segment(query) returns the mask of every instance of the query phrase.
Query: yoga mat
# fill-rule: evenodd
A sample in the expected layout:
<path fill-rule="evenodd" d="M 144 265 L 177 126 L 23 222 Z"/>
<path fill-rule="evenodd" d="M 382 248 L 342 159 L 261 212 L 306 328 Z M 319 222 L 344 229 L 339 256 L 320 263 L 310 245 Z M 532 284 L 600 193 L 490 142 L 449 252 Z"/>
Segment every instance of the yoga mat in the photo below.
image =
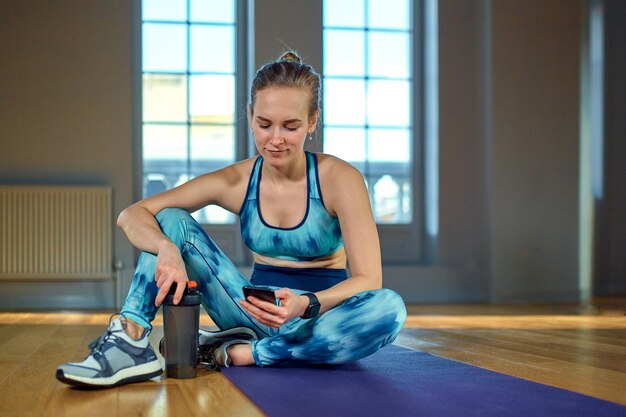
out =
<path fill-rule="evenodd" d="M 580 417 L 584 416 L 603 417 L 626 416 L 626 406 L 483 369 L 426 353 L 391 345 L 370 356 L 354 363 L 335 366 L 274 368 L 270 367 L 236 367 L 222 368 L 223 374 L 235 384 L 258 406 L 271 417 L 294 416 L 302 417 L 355 416 L 361 417 L 380 416 L 390 417 L 413 416 L 451 416 Z"/>

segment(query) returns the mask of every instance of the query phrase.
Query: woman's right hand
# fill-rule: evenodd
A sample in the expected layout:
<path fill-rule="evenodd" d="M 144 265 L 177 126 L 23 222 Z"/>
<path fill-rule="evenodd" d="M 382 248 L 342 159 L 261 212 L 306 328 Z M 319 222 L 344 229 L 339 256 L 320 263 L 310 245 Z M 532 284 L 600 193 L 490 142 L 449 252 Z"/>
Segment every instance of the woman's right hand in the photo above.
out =
<path fill-rule="evenodd" d="M 161 305 L 169 290 L 175 282 L 177 285 L 174 297 L 174 304 L 178 304 L 182 297 L 188 280 L 184 263 L 179 249 L 170 241 L 160 246 L 158 252 L 155 277 L 156 285 L 160 289 L 155 300 L 155 304 L 157 307 Z"/>

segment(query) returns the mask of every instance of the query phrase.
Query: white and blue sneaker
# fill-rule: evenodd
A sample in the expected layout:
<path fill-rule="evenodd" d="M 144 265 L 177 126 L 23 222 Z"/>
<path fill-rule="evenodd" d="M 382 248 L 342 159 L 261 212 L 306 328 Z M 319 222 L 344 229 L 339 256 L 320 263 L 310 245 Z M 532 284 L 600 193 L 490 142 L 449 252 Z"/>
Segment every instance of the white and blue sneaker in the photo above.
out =
<path fill-rule="evenodd" d="M 162 369 L 158 357 L 149 342 L 149 332 L 147 328 L 139 339 L 135 340 L 126 334 L 126 318 L 121 315 L 110 319 L 108 329 L 97 339 L 89 345 L 90 352 L 82 363 L 65 363 L 56 370 L 56 377 L 60 381 L 73 386 L 105 388 L 127 383 L 143 381 L 156 377 L 162 373 Z"/>

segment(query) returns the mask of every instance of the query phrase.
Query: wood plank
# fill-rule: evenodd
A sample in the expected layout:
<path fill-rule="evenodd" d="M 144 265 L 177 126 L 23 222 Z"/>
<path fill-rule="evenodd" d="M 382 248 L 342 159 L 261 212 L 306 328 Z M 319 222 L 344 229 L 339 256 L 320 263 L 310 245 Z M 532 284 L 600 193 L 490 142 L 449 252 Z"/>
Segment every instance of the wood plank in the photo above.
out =
<path fill-rule="evenodd" d="M 0 369 L 0 393 L 2 385 L 7 378 L 36 351 L 37 351 L 42 344 L 46 342 L 50 335 L 56 331 L 56 327 L 43 327 L 35 325 L 21 325 L 17 325 L 18 332 L 14 333 L 13 336 L 0 346 L 0 362 L 3 366 Z"/>
<path fill-rule="evenodd" d="M 167 379 L 173 384 L 180 386 L 186 401 L 196 412 L 198 417 L 209 415 L 219 417 L 239 416 L 244 417 L 258 417 L 266 415 L 220 372 L 206 370 L 198 371 L 198 377 L 186 380 L 179 380 Z"/>
<path fill-rule="evenodd" d="M 623 394 L 626 390 L 626 379 L 624 373 L 611 371 L 582 364 L 557 360 L 541 356 L 488 345 L 478 342 L 473 337 L 462 334 L 458 335 L 448 331 L 407 329 L 402 331 L 410 334 L 396 340 L 398 344 L 414 348 L 443 357 L 456 360 L 498 372 L 596 397 L 626 405 L 626 399 Z M 423 344 L 415 345 L 411 342 L 414 337 L 432 342 L 430 346 Z"/>
<path fill-rule="evenodd" d="M 584 349 L 575 342 L 575 333 L 571 339 L 563 343 L 550 342 L 539 336 L 523 339 L 511 337 L 516 331 L 500 330 L 473 330 L 469 336 L 464 330 L 446 330 L 446 333 L 452 333 L 478 345 L 495 347 L 522 353 L 573 363 L 581 363 L 599 368 L 626 373 L 626 355 L 622 353 L 597 352 L 589 349 Z"/>
<path fill-rule="evenodd" d="M 76 343 L 82 339 L 81 326 L 51 326 L 44 328 L 48 331 L 52 330 L 53 334 L 46 338 L 45 343 L 39 343 L 35 351 L 26 357 L 17 368 L 7 376 L 0 385 L 0 390 L 5 398 L 0 403 L 0 415 L 4 415 L 25 416 L 42 415 L 57 382 L 54 376 L 56 368 L 60 363 L 67 361 L 75 350 Z M 24 336 L 37 340 L 28 331 Z"/>
<path fill-rule="evenodd" d="M 479 305 L 435 306 L 408 306 L 414 315 L 410 316 L 396 343 L 455 360 L 537 382 L 570 390 L 626 405 L 626 318 L 620 309 L 625 303 L 613 300 L 608 305 L 506 306 Z M 58 364 L 69 361 L 81 361 L 88 352 L 87 345 L 106 329 L 111 312 L 93 313 L 0 313 L 0 415 L 23 416 L 125 416 L 129 415 L 158 416 L 263 416 L 262 412 L 220 372 L 200 371 L 197 378 L 186 380 L 167 379 L 163 376 L 150 381 L 103 390 L 75 390 L 55 380 L 54 372 Z M 162 315 L 158 313 L 150 342 L 156 347 L 162 334 Z M 214 324 L 202 313 L 201 325 L 208 328 Z"/>

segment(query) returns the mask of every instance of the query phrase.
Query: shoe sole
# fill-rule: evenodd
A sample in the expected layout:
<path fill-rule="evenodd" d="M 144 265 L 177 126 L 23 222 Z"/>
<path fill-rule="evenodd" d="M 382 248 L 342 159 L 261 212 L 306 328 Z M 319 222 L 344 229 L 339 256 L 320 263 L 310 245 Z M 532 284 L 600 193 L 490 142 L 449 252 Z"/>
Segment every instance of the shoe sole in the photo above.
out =
<path fill-rule="evenodd" d="M 80 387 L 105 388 L 129 383 L 145 381 L 160 375 L 163 373 L 159 360 L 120 370 L 114 375 L 104 378 L 94 378 L 66 375 L 63 370 L 58 369 L 56 373 L 56 378 L 60 381 L 69 385 Z"/>
<path fill-rule="evenodd" d="M 221 331 L 210 331 L 203 329 L 199 329 L 199 334 L 209 337 L 225 337 L 237 334 L 245 334 L 250 336 L 252 340 L 257 340 L 258 338 L 257 334 L 251 329 L 247 327 L 236 327 L 228 329 Z M 162 337 L 159 342 L 158 347 L 158 351 L 163 357 L 165 353 L 165 337 Z"/>
<path fill-rule="evenodd" d="M 228 329 L 222 331 L 218 331 L 214 332 L 201 329 L 199 331 L 200 334 L 210 337 L 225 337 L 230 336 L 236 334 L 246 334 L 250 336 L 254 339 L 259 339 L 255 331 L 247 327 L 236 327 Z"/>

